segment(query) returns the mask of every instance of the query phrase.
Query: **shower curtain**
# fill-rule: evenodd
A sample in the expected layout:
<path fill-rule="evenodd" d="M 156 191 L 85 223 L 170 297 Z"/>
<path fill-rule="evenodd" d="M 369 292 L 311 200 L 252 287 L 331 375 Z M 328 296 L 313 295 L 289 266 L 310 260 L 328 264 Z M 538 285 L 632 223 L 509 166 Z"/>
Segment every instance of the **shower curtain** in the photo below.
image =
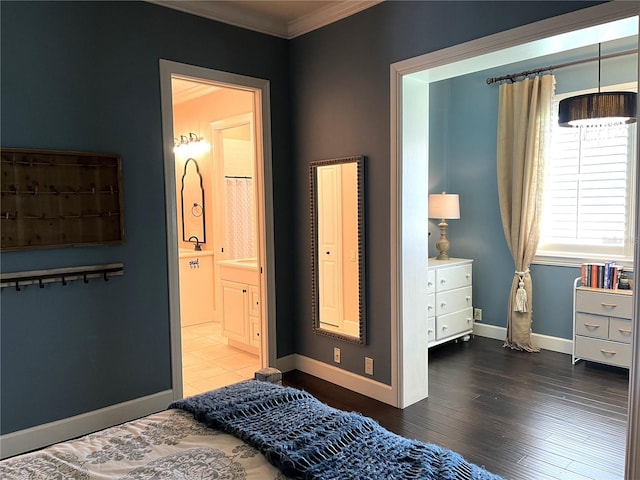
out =
<path fill-rule="evenodd" d="M 225 177 L 225 223 L 226 241 L 225 246 L 228 259 L 256 258 L 255 246 L 255 220 L 253 179 L 249 177 Z"/>

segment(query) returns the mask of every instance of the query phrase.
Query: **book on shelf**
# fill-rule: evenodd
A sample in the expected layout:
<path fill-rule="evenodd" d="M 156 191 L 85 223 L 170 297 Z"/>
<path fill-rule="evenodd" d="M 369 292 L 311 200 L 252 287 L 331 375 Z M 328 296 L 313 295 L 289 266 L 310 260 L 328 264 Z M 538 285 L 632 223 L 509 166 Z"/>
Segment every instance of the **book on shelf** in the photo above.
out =
<path fill-rule="evenodd" d="M 607 261 L 603 263 L 593 263 L 595 262 L 583 263 L 581 266 L 581 285 L 593 288 L 612 289 L 618 289 L 618 283 L 620 275 L 623 271 L 623 266 L 616 265 L 616 261 Z"/>

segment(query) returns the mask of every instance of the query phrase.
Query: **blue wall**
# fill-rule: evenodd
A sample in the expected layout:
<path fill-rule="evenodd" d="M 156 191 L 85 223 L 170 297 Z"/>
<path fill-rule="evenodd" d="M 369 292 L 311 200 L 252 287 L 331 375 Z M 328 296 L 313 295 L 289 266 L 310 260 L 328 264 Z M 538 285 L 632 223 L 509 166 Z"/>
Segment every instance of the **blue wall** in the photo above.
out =
<path fill-rule="evenodd" d="M 162 58 L 271 80 L 271 86 L 276 236 L 276 278 L 285 285 L 290 284 L 288 261 L 291 240 L 286 221 L 290 215 L 288 42 L 143 2 L 2 2 L 1 7 L 2 146 L 119 153 L 123 160 L 125 243 L 119 246 L 51 249 L 25 252 L 2 252 L 2 272 L 123 262 L 126 275 L 108 281 L 76 282 L 63 287 L 58 283 L 42 289 L 28 287 L 19 292 L 9 288 L 2 291 L 1 372 L 2 434 L 154 393 L 171 388 L 166 228 L 160 98 L 159 62 Z M 288 296 L 278 299 L 278 352 L 282 356 L 294 351 Z"/>
<path fill-rule="evenodd" d="M 390 384 L 390 211 L 390 123 L 390 64 L 402 60 L 594 4 L 589 2 L 415 2 L 392 1 L 386 2 L 291 41 L 291 60 L 295 185 L 296 220 L 294 224 L 297 252 L 296 270 L 298 327 L 296 331 L 296 352 L 335 366 L 332 359 L 333 346 L 341 343 L 329 338 L 315 336 L 307 325 L 311 322 L 308 165 L 311 161 L 358 154 L 367 155 L 366 194 L 366 269 L 368 345 L 360 346 L 342 343 L 341 368 L 360 374 L 364 373 L 364 355 L 375 358 L 375 379 Z M 473 195 L 462 195 L 462 208 L 467 219 L 489 199 L 492 205 L 497 205 L 496 174 L 486 167 L 495 163 L 495 153 L 478 160 L 473 142 L 487 137 L 495 140 L 495 128 L 484 122 L 470 121 L 466 114 L 457 118 L 456 128 L 463 127 L 468 134 L 460 146 L 474 153 L 475 162 L 461 163 L 452 156 L 443 164 L 430 165 L 429 188 L 457 190 L 466 182 L 465 192 L 474 185 Z M 477 282 L 487 285 L 480 292 L 487 317 L 503 318 L 506 307 L 502 291 L 510 285 L 513 271 L 504 239 L 499 239 L 497 244 L 484 243 L 483 234 L 471 229 L 465 220 L 450 223 L 455 255 L 486 259 L 478 263 L 474 276 Z M 486 220 L 482 231 L 498 228 L 501 233 L 498 208 L 482 215 Z M 437 137 L 442 149 L 451 141 L 446 133 Z M 431 108 L 449 108 L 443 99 Z M 444 94 L 453 96 L 453 89 L 443 84 Z M 490 99 L 483 98 L 478 101 L 490 103 Z"/>
<path fill-rule="evenodd" d="M 20 292 L 2 290 L 0 380 L 3 434 L 164 390 L 171 387 L 163 161 L 158 60 L 164 59 L 268 79 L 271 87 L 276 263 L 278 357 L 296 352 L 332 365 L 332 340 L 311 333 L 308 165 L 310 161 L 354 154 L 367 155 L 366 206 L 368 346 L 343 345 L 341 368 L 362 374 L 364 354 L 376 358 L 376 379 L 390 384 L 389 133 L 389 64 L 555 15 L 587 7 L 597 2 L 386 2 L 289 42 L 141 2 L 2 2 L 1 8 L 1 137 L 3 146 L 120 153 L 123 159 L 126 242 L 122 246 L 60 249 L 2 253 L 2 272 L 119 262 L 125 263 L 125 275 L 106 283 L 53 285 L 41 290 L 29 287 Z M 496 193 L 493 176 L 478 164 L 457 174 L 454 161 L 441 168 L 441 183 L 454 190 L 464 178 L 487 177 L 477 190 L 485 199 Z M 461 222 L 450 230 L 457 254 L 479 257 L 493 253 L 493 246 L 478 252 L 477 235 Z M 463 195 L 463 211 L 474 208 L 472 198 Z M 491 312 L 489 296 L 480 290 L 484 308 Z M 500 265 L 509 278 L 512 268 Z"/>
<path fill-rule="evenodd" d="M 432 101 L 430 118 L 439 120 L 431 124 L 430 140 L 435 140 L 430 146 L 430 192 L 446 190 L 460 194 L 461 219 L 449 221 L 448 237 L 452 242 L 451 255 L 474 259 L 474 276 L 473 297 L 474 305 L 483 309 L 483 323 L 506 327 L 508 296 L 515 267 L 506 243 L 500 218 L 497 188 L 496 155 L 496 140 L 499 84 L 487 85 L 486 78 L 561 63 L 557 58 L 554 62 L 540 60 L 478 72 L 433 84 L 430 94 Z M 572 287 L 574 279 L 579 275 L 579 268 L 542 265 L 535 265 L 531 268 L 533 283 L 533 332 L 568 339 L 573 335 L 572 316 L 573 304 Z M 556 92 L 563 93 L 596 87 L 597 67 L 594 62 L 555 70 Z M 637 73 L 637 56 L 625 56 L 605 62 L 602 86 L 635 81 Z M 430 223 L 432 254 L 436 253 L 434 247 L 439 232 L 436 222 Z M 585 56 L 592 57 L 595 52 L 590 52 Z"/>

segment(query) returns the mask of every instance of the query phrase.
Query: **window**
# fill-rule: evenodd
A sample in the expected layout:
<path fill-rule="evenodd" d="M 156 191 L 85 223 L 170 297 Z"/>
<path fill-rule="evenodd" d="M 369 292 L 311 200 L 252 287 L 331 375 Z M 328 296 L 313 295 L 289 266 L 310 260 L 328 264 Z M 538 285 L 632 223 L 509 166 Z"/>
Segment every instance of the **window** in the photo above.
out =
<path fill-rule="evenodd" d="M 633 256 L 633 241 L 635 213 L 633 209 L 634 201 L 636 124 L 624 125 L 605 125 L 583 128 L 573 128 L 559 127 L 557 123 L 557 104 L 563 98 L 586 92 L 574 92 L 554 97 L 551 146 L 545 195 L 542 231 L 537 253 L 536 261 L 575 263 L 591 260 L 614 260 L 631 263 Z M 617 86 L 616 90 L 631 89 L 629 85 Z"/>

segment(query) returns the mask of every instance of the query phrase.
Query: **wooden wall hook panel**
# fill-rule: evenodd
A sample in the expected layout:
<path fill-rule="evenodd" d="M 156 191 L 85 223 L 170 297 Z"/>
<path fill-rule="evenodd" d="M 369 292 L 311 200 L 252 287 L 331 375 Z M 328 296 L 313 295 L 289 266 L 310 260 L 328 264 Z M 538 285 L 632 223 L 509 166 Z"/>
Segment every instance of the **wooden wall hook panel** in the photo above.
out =
<path fill-rule="evenodd" d="M 5 251 L 85 245 L 118 244 L 124 242 L 124 231 L 121 157 L 117 154 L 21 149 L 0 147 L 1 181 L 0 250 Z"/>
<path fill-rule="evenodd" d="M 124 272 L 124 266 L 121 262 L 112 264 L 77 267 L 67 267 L 55 269 L 7 273 L 0 273 L 0 288 L 4 288 L 11 287 L 20 292 L 22 288 L 31 285 L 38 285 L 41 289 L 46 284 L 60 282 L 64 287 L 71 281 L 82 280 L 84 284 L 88 284 L 90 278 L 101 278 L 105 281 L 109 281 L 111 277 L 123 276 Z"/>

